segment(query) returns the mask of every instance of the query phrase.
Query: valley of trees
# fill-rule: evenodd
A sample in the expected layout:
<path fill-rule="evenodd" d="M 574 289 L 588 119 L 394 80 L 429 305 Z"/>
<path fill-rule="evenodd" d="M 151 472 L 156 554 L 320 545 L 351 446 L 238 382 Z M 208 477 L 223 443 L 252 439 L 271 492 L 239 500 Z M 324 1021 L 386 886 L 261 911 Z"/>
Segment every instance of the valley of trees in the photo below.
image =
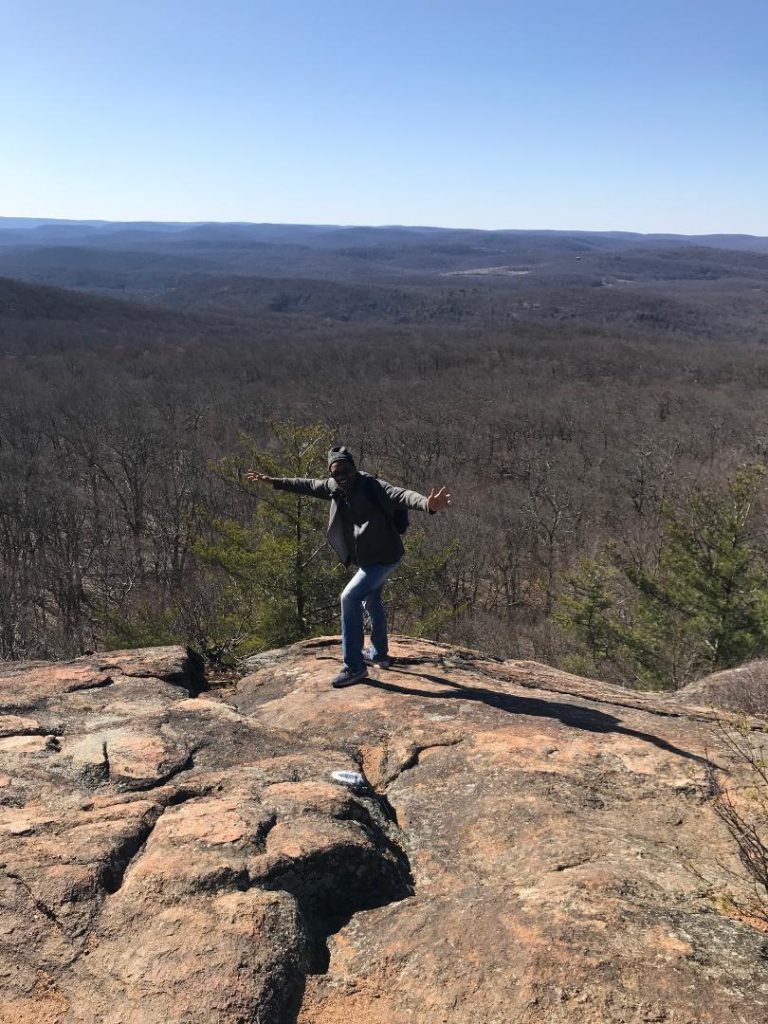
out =
<path fill-rule="evenodd" d="M 346 575 L 322 543 L 327 505 L 249 487 L 241 471 L 253 466 L 275 475 L 324 475 L 328 443 L 348 443 L 362 468 L 422 492 L 447 483 L 455 496 L 450 514 L 412 518 L 407 559 L 389 587 L 392 630 L 470 645 L 496 656 L 536 659 L 632 686 L 673 689 L 698 676 L 765 653 L 768 648 L 768 335 L 764 313 L 768 255 L 697 247 L 678 261 L 682 279 L 647 277 L 625 285 L 564 282 L 561 274 L 481 284 L 437 276 L 400 281 L 397 295 L 382 281 L 317 280 L 308 284 L 244 276 L 235 282 L 177 274 L 172 286 L 157 282 L 152 305 L 116 301 L 84 276 L 99 296 L 0 280 L 0 589 L 0 659 L 65 658 L 93 649 L 184 641 L 219 664 L 309 635 L 337 631 L 337 598 Z M 643 252 L 652 267 L 669 266 L 669 256 Z M 612 253 L 624 268 L 636 255 Z"/>

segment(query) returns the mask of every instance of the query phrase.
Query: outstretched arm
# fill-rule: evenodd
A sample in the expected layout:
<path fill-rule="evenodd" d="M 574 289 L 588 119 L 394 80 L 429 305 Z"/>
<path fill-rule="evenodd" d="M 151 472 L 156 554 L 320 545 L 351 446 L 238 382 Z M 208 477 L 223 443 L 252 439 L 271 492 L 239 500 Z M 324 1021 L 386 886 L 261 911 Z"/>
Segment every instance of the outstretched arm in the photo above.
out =
<path fill-rule="evenodd" d="M 271 484 L 273 488 L 288 491 L 326 500 L 331 500 L 331 493 L 326 480 L 306 478 L 284 478 L 272 477 L 258 471 L 249 470 L 244 475 L 244 479 L 257 484 Z"/>
<path fill-rule="evenodd" d="M 428 512 L 432 514 L 447 509 L 451 504 L 451 496 L 445 486 L 436 491 L 433 487 L 428 497 L 415 491 L 396 486 L 379 479 L 379 483 L 391 501 L 397 504 L 404 505 L 408 508 Z"/>

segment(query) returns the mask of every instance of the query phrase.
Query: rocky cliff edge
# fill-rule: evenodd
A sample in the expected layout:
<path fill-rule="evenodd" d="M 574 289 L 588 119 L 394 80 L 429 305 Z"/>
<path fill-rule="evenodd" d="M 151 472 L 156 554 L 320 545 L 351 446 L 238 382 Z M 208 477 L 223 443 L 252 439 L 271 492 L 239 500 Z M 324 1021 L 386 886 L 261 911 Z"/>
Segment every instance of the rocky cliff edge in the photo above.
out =
<path fill-rule="evenodd" d="M 718 712 L 667 697 L 640 694 L 562 673 L 532 662 L 495 662 L 474 652 L 404 638 L 393 645 L 396 665 L 355 687 L 332 691 L 328 681 L 338 668 L 338 638 L 321 638 L 251 659 L 249 672 L 235 686 L 209 689 L 195 656 L 179 648 L 111 652 L 61 664 L 4 665 L 0 669 L 0 1017 L 3 1024 L 489 1024 L 764 1024 L 768 1017 L 768 934 L 729 899 L 735 886 L 747 884 L 736 846 L 713 807 L 713 782 L 728 786 L 736 799 L 750 782 L 719 736 Z M 335 772 L 358 772 L 362 784 L 339 782 Z"/>

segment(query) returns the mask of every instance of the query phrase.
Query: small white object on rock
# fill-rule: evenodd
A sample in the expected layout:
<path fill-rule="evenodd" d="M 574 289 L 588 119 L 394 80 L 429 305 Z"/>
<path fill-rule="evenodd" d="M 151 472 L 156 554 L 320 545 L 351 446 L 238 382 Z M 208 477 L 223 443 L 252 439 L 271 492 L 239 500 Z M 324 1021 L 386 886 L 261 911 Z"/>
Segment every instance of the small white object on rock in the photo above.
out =
<path fill-rule="evenodd" d="M 331 772 L 331 777 L 334 781 L 353 788 L 366 787 L 366 781 L 363 775 L 359 772 L 347 770 L 339 770 Z"/>

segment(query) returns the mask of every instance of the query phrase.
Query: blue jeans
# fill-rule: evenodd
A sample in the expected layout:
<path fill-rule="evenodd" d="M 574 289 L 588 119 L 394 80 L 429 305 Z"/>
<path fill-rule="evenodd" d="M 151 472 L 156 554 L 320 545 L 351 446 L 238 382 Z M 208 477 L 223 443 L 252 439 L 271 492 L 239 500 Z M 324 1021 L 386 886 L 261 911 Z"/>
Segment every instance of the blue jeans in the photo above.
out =
<path fill-rule="evenodd" d="M 345 588 L 341 596 L 342 640 L 342 650 L 344 666 L 353 673 L 363 668 L 364 618 L 364 609 L 368 612 L 371 622 L 371 649 L 374 657 L 385 657 L 388 651 L 386 615 L 382 597 L 383 586 L 389 576 L 398 567 L 399 561 L 391 564 L 377 564 L 361 567 Z"/>

